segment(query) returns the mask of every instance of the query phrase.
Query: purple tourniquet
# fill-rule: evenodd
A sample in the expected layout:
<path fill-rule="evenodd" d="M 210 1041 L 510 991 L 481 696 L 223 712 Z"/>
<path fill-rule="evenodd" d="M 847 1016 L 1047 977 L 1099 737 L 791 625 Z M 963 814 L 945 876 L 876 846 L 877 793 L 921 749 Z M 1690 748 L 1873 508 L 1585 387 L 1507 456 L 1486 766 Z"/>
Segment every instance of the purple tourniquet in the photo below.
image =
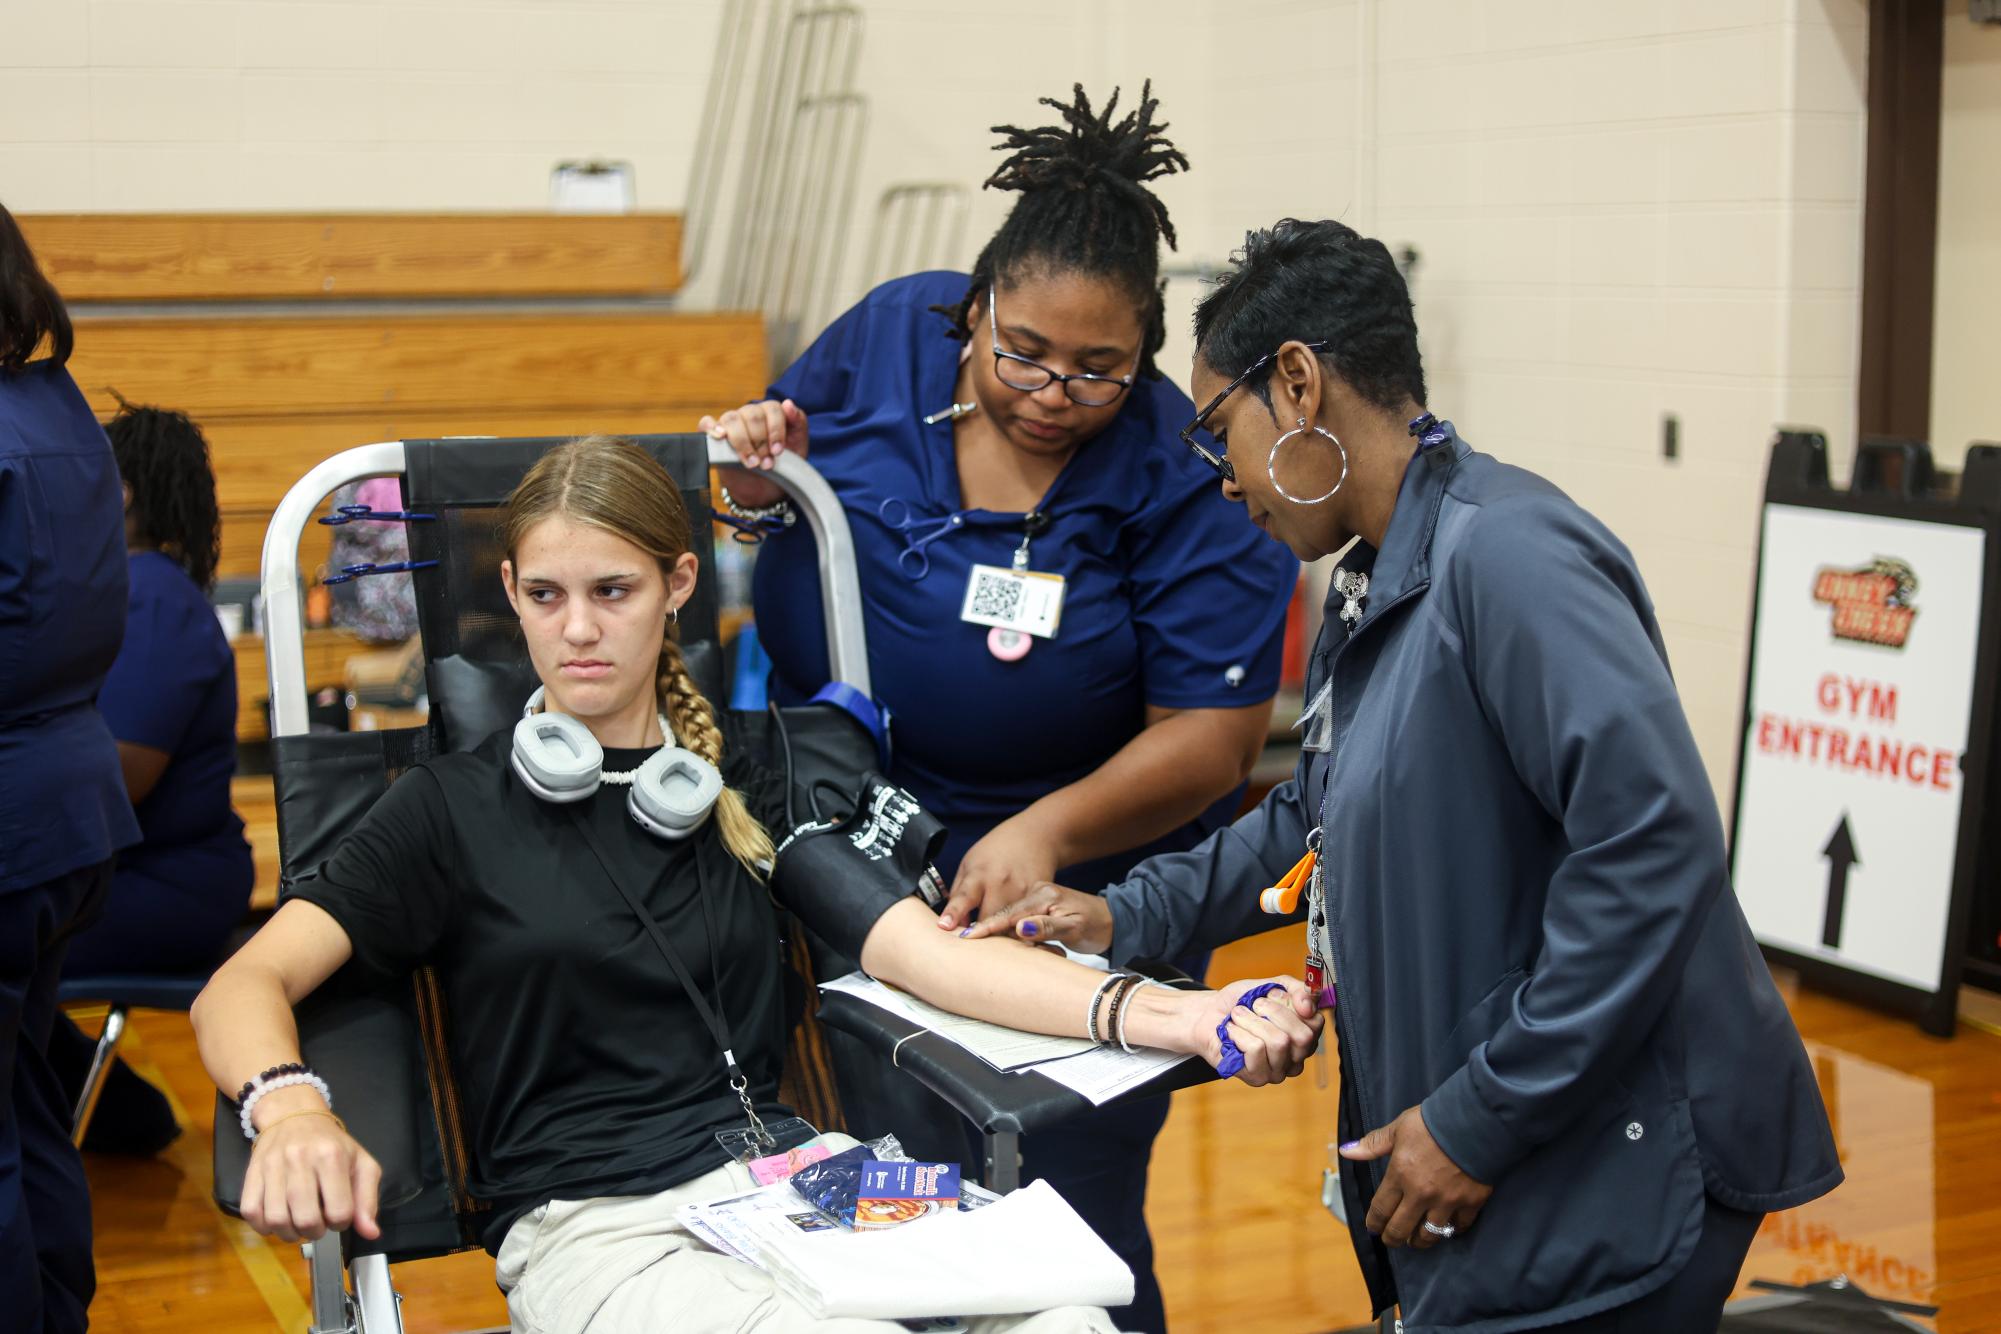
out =
<path fill-rule="evenodd" d="M 1221 1044 L 1221 1056 L 1217 1066 L 1218 1075 L 1225 1078 L 1234 1077 L 1241 1073 L 1245 1063 L 1244 1056 L 1229 1034 L 1227 1018 L 1216 1030 Z M 1270 994 L 1284 992 L 1283 983 L 1269 982 L 1249 989 L 1239 999 L 1237 1004 L 1249 1008 L 1258 1000 Z"/>

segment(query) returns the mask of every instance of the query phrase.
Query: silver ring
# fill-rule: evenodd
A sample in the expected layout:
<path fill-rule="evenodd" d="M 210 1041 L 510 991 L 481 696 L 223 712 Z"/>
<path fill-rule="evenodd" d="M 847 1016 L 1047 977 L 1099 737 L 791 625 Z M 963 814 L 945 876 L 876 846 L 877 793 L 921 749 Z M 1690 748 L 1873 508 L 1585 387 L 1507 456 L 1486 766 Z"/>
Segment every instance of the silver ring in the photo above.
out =
<path fill-rule="evenodd" d="M 1438 1225 L 1427 1220 L 1421 1225 L 1426 1232 L 1443 1239 L 1449 1239 L 1456 1235 L 1457 1228 L 1452 1225 Z"/>

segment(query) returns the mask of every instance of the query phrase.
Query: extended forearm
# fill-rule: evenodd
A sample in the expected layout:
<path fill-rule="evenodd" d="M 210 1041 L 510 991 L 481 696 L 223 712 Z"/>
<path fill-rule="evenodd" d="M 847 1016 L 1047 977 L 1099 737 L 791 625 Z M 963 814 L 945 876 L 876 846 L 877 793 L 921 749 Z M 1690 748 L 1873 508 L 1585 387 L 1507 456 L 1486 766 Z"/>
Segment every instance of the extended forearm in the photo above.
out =
<path fill-rule="evenodd" d="M 1086 1037 L 1089 1006 L 1105 980 L 1103 973 L 1074 964 L 1049 951 L 1004 938 L 972 941 L 938 931 L 925 906 L 910 898 L 884 914 L 867 939 L 861 962 L 871 975 L 946 1010 L 1024 1030 L 1071 1037 Z M 1196 1009 L 1193 997 L 1163 988 L 1145 987 L 1133 996 L 1126 1010 L 1126 1037 L 1132 1044 L 1193 1052 Z M 1101 999 L 1100 1022 L 1109 1017 L 1109 1008 Z"/>

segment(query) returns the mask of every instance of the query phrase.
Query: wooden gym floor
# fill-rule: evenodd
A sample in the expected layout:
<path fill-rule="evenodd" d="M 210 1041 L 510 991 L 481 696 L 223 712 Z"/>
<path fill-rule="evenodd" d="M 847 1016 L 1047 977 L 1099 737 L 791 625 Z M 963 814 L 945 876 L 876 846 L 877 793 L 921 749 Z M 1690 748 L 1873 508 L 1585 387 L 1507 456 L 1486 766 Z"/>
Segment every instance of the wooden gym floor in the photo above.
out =
<path fill-rule="evenodd" d="M 1949 1043 L 1927 1038 L 1909 1024 L 1788 986 L 1788 995 L 1828 1096 L 1848 1182 L 1830 1197 L 1767 1221 L 1742 1276 L 1799 1283 L 1843 1273 L 1877 1295 L 1941 1306 L 1941 1332 L 2001 1331 L 2001 1035 L 1970 1023 Z M 1289 1334 L 1351 1326 L 1367 1319 L 1366 1301 L 1345 1237 L 1318 1204 L 1319 1180 L 1333 1126 L 1333 1088 L 1320 1088 L 1310 1068 L 1306 1078 L 1269 1090 L 1217 1083 L 1180 1094 L 1154 1157 L 1150 1211 L 1171 1323 L 1177 1334 Z M 305 1272 L 296 1248 L 265 1240 L 211 1206 L 209 1152 L 212 1091 L 198 1063 L 185 1015 L 140 1013 L 128 1031 L 123 1051 L 141 1073 L 170 1089 L 188 1131 L 166 1153 L 150 1161 L 88 1156 L 97 1226 L 98 1296 L 91 1315 L 97 1330 L 173 1334 L 215 1331 L 302 1331 L 307 1323 Z M 506 1317 L 483 1252 L 399 1267 L 397 1278 L 410 1334 L 503 1325 Z M 1225 979 L 1296 969 L 1302 946 L 1296 929 L 1240 943 L 1218 954 L 1213 975 Z"/>

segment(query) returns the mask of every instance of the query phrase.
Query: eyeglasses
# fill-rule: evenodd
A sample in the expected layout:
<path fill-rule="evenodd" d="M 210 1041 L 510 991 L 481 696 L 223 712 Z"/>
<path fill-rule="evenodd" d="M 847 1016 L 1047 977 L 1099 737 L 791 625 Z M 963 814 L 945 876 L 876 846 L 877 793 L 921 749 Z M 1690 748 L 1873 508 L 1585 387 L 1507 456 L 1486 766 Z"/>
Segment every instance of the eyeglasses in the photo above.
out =
<path fill-rule="evenodd" d="M 1143 351 L 1135 356 L 1133 371 L 1120 378 L 1093 374 L 1062 374 L 1026 357 L 1006 351 L 1001 347 L 998 334 L 995 292 L 991 285 L 988 302 L 996 375 L 1004 385 L 1022 392 L 1036 392 L 1052 382 L 1060 382 L 1070 400 L 1081 406 L 1102 407 L 1115 402 L 1133 383 Z"/>
<path fill-rule="evenodd" d="M 1234 468 L 1226 453 L 1218 454 L 1195 439 L 1195 432 L 1206 430 L 1209 419 L 1230 395 L 1271 362 L 1283 348 L 1261 357 L 1235 378 L 1203 408 L 1189 424 L 1180 431 L 1180 438 L 1200 458 L 1217 472 L 1225 480 L 1233 483 L 1237 480 Z M 1303 345 L 1310 351 L 1319 352 L 1327 347 L 1326 342 L 1314 342 Z"/>

